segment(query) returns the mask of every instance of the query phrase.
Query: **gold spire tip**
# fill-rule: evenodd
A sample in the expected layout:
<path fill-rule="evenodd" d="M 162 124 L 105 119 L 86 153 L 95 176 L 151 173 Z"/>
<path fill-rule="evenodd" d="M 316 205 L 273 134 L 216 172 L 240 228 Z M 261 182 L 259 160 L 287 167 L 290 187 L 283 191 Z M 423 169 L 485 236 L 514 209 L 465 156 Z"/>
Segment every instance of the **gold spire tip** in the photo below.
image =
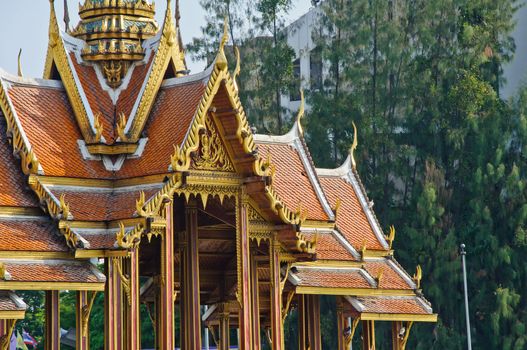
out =
<path fill-rule="evenodd" d="M 353 169 L 356 169 L 356 162 L 354 157 L 354 153 L 358 145 L 358 141 L 357 128 L 354 122 L 352 122 L 353 127 L 354 131 L 354 139 L 350 150 L 350 154 L 352 163 Z"/>
<path fill-rule="evenodd" d="M 20 48 L 18 56 L 18 76 L 21 77 L 23 76 L 21 62 L 22 49 Z"/>
<path fill-rule="evenodd" d="M 304 93 L 303 89 L 300 89 L 300 93 L 301 101 L 300 107 L 297 116 L 297 120 L 296 120 L 298 127 L 298 128 L 300 135 L 303 135 L 304 133 L 303 126 L 302 128 L 301 120 L 304 116 L 305 112 L 305 102 Z"/>

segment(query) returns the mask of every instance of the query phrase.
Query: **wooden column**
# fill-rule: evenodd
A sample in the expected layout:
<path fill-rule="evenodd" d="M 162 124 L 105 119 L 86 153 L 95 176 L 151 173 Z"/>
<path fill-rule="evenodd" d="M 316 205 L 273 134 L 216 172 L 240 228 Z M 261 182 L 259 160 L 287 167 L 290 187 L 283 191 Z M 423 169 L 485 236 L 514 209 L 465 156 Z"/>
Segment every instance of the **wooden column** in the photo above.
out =
<path fill-rule="evenodd" d="M 173 218 L 173 208 L 172 203 L 168 203 L 165 208 L 166 218 L 166 225 L 165 234 L 162 238 L 161 247 L 161 274 L 159 290 L 160 295 L 158 300 L 159 306 L 159 314 L 157 320 L 159 324 L 157 330 L 158 348 L 162 350 L 173 350 L 175 346 L 174 339 L 174 304 L 175 300 L 174 289 L 174 241 Z"/>
<path fill-rule="evenodd" d="M 375 350 L 376 346 L 375 345 L 375 326 L 374 321 L 362 321 L 362 330 L 363 346 L 363 350 Z"/>
<path fill-rule="evenodd" d="M 248 198 L 243 189 L 237 201 L 237 252 L 238 272 L 237 270 L 238 282 L 238 300 L 241 305 L 239 316 L 240 342 L 241 349 L 246 350 L 252 350 L 254 341 L 252 333 L 253 331 L 251 305 L 251 290 L 250 286 L 251 282 L 250 273 L 250 245 L 248 223 Z"/>
<path fill-rule="evenodd" d="M 123 266 L 129 287 L 125 294 L 126 300 L 122 303 L 125 305 L 124 310 L 124 318 L 123 320 L 125 327 L 124 341 L 126 350 L 139 350 L 141 345 L 140 338 L 140 306 L 139 283 L 139 253 L 138 248 L 134 248 L 129 253 L 129 258 L 123 259 Z"/>
<path fill-rule="evenodd" d="M 392 350 L 405 350 L 411 329 L 413 325 L 413 322 L 408 322 L 404 326 L 402 321 L 392 321 Z M 401 330 L 404 328 L 404 331 Z"/>
<path fill-rule="evenodd" d="M 183 282 L 181 286 L 181 341 L 181 348 L 191 350 L 201 350 L 201 323 L 199 271 L 199 253 L 198 230 L 198 214 L 196 200 L 192 198 L 186 206 L 186 228 L 180 241 L 181 251 L 181 278 Z"/>
<path fill-rule="evenodd" d="M 321 343 L 320 318 L 320 297 L 317 295 L 306 295 L 307 311 L 308 333 L 309 342 L 308 345 L 310 350 L 322 350 Z"/>
<path fill-rule="evenodd" d="M 230 314 L 227 303 L 220 305 L 221 309 L 219 316 L 220 316 L 219 333 L 219 339 L 218 350 L 230 350 L 230 327 L 229 323 L 230 319 Z"/>
<path fill-rule="evenodd" d="M 10 348 L 10 344 L 11 340 L 17 320 L 18 319 L 2 319 L 4 320 L 0 320 L 0 350 L 9 350 Z"/>
<path fill-rule="evenodd" d="M 252 303 L 252 307 L 253 341 L 254 350 L 260 350 L 261 346 L 260 331 L 260 311 L 259 288 L 258 281 L 259 277 L 258 272 L 258 263 L 256 257 L 256 252 L 253 250 L 251 258 L 251 269 L 250 273 L 251 279 L 251 289 L 252 295 L 251 299 Z"/>
<path fill-rule="evenodd" d="M 306 300 L 306 296 L 302 294 L 297 295 L 298 309 L 298 322 L 299 350 L 303 350 L 307 349 L 307 325 Z"/>
<path fill-rule="evenodd" d="M 89 350 L 89 326 L 84 323 L 90 320 L 84 317 L 84 311 L 88 306 L 88 291 L 78 291 L 76 297 L 76 350 Z"/>
<path fill-rule="evenodd" d="M 56 350 L 60 349 L 60 314 L 59 295 L 59 291 L 46 291 L 45 298 L 45 350 Z"/>
<path fill-rule="evenodd" d="M 345 332 L 346 326 L 346 318 L 344 314 L 344 307 L 342 297 L 337 297 L 337 309 L 336 307 L 337 315 L 337 320 L 338 342 L 338 350 L 349 350 L 349 348 L 347 348 L 347 344 Z"/>
<path fill-rule="evenodd" d="M 273 350 L 279 350 L 284 349 L 284 347 L 282 313 L 282 294 L 280 268 L 280 258 L 279 254 L 280 248 L 280 244 L 277 237 L 277 233 L 274 233 L 272 241 L 270 244 L 270 271 L 271 287 L 270 285 L 271 293 L 271 327 Z"/>
<path fill-rule="evenodd" d="M 104 338 L 105 346 L 105 350 L 119 350 L 123 349 L 122 338 L 122 334 L 123 320 L 122 316 L 123 294 L 120 277 L 115 265 L 116 264 L 121 264 L 121 260 L 114 258 L 107 258 L 105 261 L 106 282 L 104 303 L 105 307 L 105 334 Z"/>

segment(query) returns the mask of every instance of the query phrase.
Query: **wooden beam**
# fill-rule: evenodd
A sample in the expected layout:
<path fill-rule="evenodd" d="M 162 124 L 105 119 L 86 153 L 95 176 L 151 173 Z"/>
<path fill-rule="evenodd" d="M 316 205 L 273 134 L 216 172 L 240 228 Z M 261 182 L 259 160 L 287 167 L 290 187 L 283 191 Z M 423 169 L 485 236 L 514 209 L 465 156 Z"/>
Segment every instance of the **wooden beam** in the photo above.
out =
<path fill-rule="evenodd" d="M 60 314 L 59 295 L 59 291 L 46 291 L 45 298 L 45 350 L 60 350 L 60 339 L 61 335 L 60 330 Z"/>

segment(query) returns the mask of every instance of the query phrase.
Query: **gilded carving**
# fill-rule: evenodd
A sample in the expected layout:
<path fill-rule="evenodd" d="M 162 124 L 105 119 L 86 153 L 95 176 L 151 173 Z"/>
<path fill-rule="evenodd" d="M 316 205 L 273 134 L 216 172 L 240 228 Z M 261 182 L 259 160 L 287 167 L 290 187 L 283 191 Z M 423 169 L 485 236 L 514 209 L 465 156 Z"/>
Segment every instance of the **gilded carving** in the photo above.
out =
<path fill-rule="evenodd" d="M 205 123 L 206 128 L 200 137 L 200 149 L 192 156 L 194 168 L 200 170 L 212 170 L 228 172 L 234 172 L 235 170 L 233 165 L 229 158 L 229 157 L 223 146 L 221 138 L 211 118 L 206 118 Z"/>

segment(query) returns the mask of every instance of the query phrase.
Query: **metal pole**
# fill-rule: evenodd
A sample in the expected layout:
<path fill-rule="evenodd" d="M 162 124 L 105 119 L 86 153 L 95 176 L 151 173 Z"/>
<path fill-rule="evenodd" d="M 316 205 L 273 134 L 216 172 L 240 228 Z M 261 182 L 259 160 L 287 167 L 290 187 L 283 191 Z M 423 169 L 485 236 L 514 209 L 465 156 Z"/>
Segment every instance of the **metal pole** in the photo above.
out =
<path fill-rule="evenodd" d="M 467 281 L 466 266 L 466 257 L 465 244 L 461 244 L 460 247 L 462 259 L 463 276 L 464 286 L 465 311 L 466 315 L 467 336 L 468 350 L 472 350 L 471 339 L 471 332 L 469 312 L 468 295 Z"/>
<path fill-rule="evenodd" d="M 209 350 L 209 330 L 206 326 L 204 332 L 204 348 L 205 350 Z M 204 307 L 205 314 L 207 312 L 208 308 L 208 307 L 206 304 Z"/>

